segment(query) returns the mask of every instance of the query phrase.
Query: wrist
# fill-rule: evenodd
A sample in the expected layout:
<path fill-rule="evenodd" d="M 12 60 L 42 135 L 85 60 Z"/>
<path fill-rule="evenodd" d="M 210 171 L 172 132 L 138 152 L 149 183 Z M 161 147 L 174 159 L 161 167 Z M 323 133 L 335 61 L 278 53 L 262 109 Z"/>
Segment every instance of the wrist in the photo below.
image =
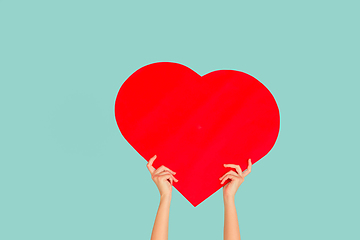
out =
<path fill-rule="evenodd" d="M 228 203 L 234 203 L 235 201 L 235 196 L 233 195 L 223 195 L 224 202 L 225 204 Z"/>
<path fill-rule="evenodd" d="M 165 194 L 161 194 L 160 197 L 160 201 L 171 201 L 171 192 L 170 194 L 168 193 L 163 193 Z"/>

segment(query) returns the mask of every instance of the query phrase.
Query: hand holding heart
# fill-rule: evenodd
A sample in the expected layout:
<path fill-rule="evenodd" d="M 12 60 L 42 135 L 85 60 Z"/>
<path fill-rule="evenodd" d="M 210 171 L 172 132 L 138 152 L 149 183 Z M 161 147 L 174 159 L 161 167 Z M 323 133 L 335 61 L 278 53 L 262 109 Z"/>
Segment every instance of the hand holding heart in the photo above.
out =
<path fill-rule="evenodd" d="M 247 168 L 243 173 L 241 168 L 239 165 L 229 164 L 224 164 L 224 167 L 228 167 L 235 168 L 236 172 L 232 170 L 231 170 L 225 174 L 220 178 L 221 184 L 222 184 L 228 179 L 232 180 L 224 186 L 223 189 L 223 195 L 224 199 L 234 199 L 237 190 L 242 183 L 243 183 L 245 176 L 247 176 L 251 171 L 252 166 L 251 159 L 248 159 L 248 166 Z"/>
<path fill-rule="evenodd" d="M 176 173 L 168 168 L 162 165 L 156 171 L 155 169 L 152 165 L 155 160 L 157 156 L 155 154 L 149 161 L 147 165 L 147 169 L 148 168 L 153 180 L 157 186 L 159 190 L 161 198 L 162 197 L 171 197 L 172 188 L 172 184 L 174 180 L 176 182 L 178 181 L 173 175 L 177 174 Z"/>

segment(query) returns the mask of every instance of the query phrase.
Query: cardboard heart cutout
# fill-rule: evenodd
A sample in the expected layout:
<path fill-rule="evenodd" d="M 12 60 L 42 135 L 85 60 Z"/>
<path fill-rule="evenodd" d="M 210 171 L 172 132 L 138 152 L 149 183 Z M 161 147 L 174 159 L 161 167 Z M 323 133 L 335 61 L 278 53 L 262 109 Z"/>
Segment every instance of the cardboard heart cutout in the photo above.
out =
<path fill-rule="evenodd" d="M 238 164 L 244 171 L 247 167 L 247 159 L 251 158 L 253 164 L 266 155 L 275 144 L 280 129 L 280 115 L 275 99 L 267 88 L 253 77 L 243 72 L 232 70 L 217 70 L 201 76 L 186 66 L 177 63 L 167 62 L 160 62 L 147 65 L 137 70 L 124 82 L 119 91 L 115 103 L 115 117 L 121 133 L 133 148 L 147 161 L 156 154 L 157 158 L 153 164 L 155 168 L 164 165 L 177 173 L 176 178 L 180 181 L 172 183 L 174 187 L 195 207 L 226 184 L 221 185 L 219 178 L 231 169 L 225 168 L 223 164 Z"/>

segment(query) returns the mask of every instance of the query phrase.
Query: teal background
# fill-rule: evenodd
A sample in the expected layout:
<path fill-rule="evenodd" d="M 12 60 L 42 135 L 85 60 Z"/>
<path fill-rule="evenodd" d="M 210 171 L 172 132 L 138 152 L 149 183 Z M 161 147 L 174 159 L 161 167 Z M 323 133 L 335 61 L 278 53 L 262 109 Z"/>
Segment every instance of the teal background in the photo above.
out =
<path fill-rule="evenodd" d="M 0 0 L 0 102 L 1 106 L 0 147 L 0 239 L 52 239 L 149 239 L 159 202 L 159 193 L 146 168 L 146 161 L 127 143 L 118 130 L 114 116 L 114 104 L 117 93 L 123 82 L 140 67 L 157 61 L 171 61 L 184 64 L 201 75 L 220 69 L 231 69 L 246 72 L 261 81 L 275 96 L 281 112 L 281 128 L 278 140 L 270 153 L 257 163 L 236 195 L 236 202 L 242 239 L 359 239 L 359 154 L 359 61 L 359 3 L 355 1 L 260 1 L 87 1 L 83 0 L 41 1 L 18 1 Z M 195 208 L 174 189 L 170 215 L 169 239 L 223 239 L 223 206 L 221 190 Z"/>

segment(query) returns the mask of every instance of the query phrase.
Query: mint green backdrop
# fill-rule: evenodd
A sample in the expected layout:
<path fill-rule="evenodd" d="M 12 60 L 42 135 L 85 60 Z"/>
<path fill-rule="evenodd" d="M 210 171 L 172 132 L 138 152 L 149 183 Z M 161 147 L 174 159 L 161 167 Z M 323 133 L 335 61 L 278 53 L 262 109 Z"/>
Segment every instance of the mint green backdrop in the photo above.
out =
<path fill-rule="evenodd" d="M 0 147 L 0 239 L 72 240 L 79 239 L 149 239 L 159 201 L 158 191 L 146 168 L 146 161 L 127 143 L 118 130 L 114 117 L 114 102 L 121 84 L 137 69 L 152 62 L 167 61 L 182 63 L 202 75 L 218 69 L 232 69 L 246 72 L 261 81 L 275 96 L 281 112 L 281 130 L 276 144 L 270 153 L 257 163 L 236 195 L 236 202 L 242 239 L 359 239 L 359 142 L 359 53 L 359 3 L 355 1 L 194 1 L 87 1 L 83 0 L 41 1 L 20 1 L 0 0 L 0 102 L 1 106 Z M 222 189 L 195 208 L 174 189 L 170 215 L 169 239 L 222 239 L 223 233 Z"/>

